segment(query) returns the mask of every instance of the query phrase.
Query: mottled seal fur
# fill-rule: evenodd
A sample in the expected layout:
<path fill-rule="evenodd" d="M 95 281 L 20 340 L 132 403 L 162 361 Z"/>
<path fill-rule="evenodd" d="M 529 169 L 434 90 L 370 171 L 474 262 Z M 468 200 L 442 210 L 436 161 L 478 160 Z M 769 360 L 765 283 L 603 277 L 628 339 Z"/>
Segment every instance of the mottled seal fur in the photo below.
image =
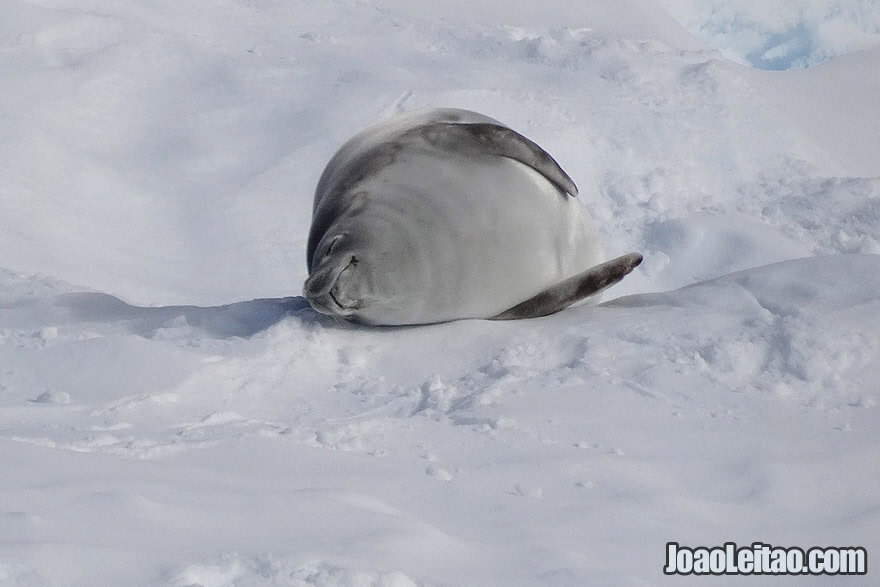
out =
<path fill-rule="evenodd" d="M 433 323 L 465 318 L 518 319 L 552 314 L 619 281 L 642 261 L 636 252 L 605 262 L 596 227 L 576 198 L 578 188 L 553 158 L 537 144 L 492 118 L 468 110 L 441 108 L 398 115 L 362 131 L 343 145 L 326 166 L 315 192 L 312 223 L 307 246 L 308 275 L 303 294 L 317 311 L 367 324 L 392 325 Z"/>

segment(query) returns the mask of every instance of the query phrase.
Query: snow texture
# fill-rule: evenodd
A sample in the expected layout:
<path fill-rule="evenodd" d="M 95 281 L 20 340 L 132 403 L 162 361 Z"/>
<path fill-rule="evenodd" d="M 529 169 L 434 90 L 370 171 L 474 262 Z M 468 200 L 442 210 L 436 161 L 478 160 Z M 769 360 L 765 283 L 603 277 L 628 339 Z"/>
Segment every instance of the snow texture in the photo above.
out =
<path fill-rule="evenodd" d="M 658 0 L 662 5 L 687 28 L 721 50 L 727 58 L 762 69 L 779 70 L 816 65 L 832 57 L 880 45 L 880 3 L 872 0 L 782 0 L 771 2 L 756 0 Z"/>
<path fill-rule="evenodd" d="M 327 2 L 153 0 L 149 2 L 12 0 L 0 24 L 0 444 L 0 585 L 639 585 L 663 583 L 665 544 L 859 545 L 880 554 L 880 159 L 880 21 L 875 3 L 636 2 L 342 0 Z M 576 181 L 611 256 L 638 249 L 646 261 L 595 307 L 576 307 L 546 318 L 514 322 L 466 321 L 411 328 L 362 328 L 317 315 L 300 296 L 313 188 L 329 156 L 351 135 L 387 114 L 440 104 L 478 110 L 504 122 L 547 148 Z M 846 577 L 846 585 L 877 584 L 874 563 L 867 577 Z"/>

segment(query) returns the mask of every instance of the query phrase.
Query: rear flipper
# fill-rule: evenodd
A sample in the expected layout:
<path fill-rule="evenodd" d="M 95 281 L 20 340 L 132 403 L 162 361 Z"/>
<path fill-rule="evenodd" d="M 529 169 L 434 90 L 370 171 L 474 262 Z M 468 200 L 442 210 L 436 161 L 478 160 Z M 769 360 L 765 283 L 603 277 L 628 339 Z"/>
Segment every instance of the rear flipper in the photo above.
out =
<path fill-rule="evenodd" d="M 629 253 L 593 267 L 579 274 L 561 281 L 533 297 L 491 318 L 493 320 L 506 320 L 542 317 L 555 313 L 586 297 L 597 293 L 617 283 L 642 262 L 643 256 L 638 253 Z"/>

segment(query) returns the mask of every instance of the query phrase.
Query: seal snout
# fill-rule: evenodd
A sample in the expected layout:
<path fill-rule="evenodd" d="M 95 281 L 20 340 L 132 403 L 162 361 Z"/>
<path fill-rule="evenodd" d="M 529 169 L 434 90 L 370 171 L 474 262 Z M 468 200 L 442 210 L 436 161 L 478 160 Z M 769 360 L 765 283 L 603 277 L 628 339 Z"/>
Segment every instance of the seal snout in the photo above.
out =
<path fill-rule="evenodd" d="M 315 310 L 325 314 L 340 316 L 349 316 L 360 307 L 360 300 L 352 299 L 347 293 L 351 279 L 358 262 L 356 257 L 350 255 L 341 259 L 334 259 L 328 254 L 322 262 L 317 270 L 313 272 L 305 282 L 303 293 Z"/>

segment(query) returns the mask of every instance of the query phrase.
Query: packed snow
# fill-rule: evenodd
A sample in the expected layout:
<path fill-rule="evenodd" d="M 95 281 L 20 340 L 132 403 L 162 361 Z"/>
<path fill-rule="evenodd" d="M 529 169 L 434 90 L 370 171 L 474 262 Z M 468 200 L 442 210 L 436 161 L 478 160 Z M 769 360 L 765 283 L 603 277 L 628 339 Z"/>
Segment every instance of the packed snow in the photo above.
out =
<path fill-rule="evenodd" d="M 880 45 L 880 3 L 870 0 L 779 0 L 772 2 L 757 0 L 659 0 L 662 6 L 688 29 L 722 51 L 725 56 L 733 60 L 763 69 L 780 70 L 815 65 L 836 56 Z"/>
<path fill-rule="evenodd" d="M 873 3 L 825 10 L 816 2 L 755 2 L 418 0 L 151 2 L 16 0 L 4 7 L 0 43 L 0 585 L 639 585 L 664 583 L 665 544 L 859 545 L 868 549 L 868 576 L 837 578 L 844 584 L 877 584 L 874 559 L 880 552 L 880 154 L 880 17 Z M 313 189 L 326 161 L 348 137 L 386 115 L 428 106 L 461 106 L 495 117 L 544 146 L 580 186 L 580 199 L 598 223 L 608 256 L 640 250 L 646 261 L 595 306 L 579 306 L 542 319 L 505 322 L 472 320 L 409 328 L 364 328 L 319 315 L 300 297 Z"/>

